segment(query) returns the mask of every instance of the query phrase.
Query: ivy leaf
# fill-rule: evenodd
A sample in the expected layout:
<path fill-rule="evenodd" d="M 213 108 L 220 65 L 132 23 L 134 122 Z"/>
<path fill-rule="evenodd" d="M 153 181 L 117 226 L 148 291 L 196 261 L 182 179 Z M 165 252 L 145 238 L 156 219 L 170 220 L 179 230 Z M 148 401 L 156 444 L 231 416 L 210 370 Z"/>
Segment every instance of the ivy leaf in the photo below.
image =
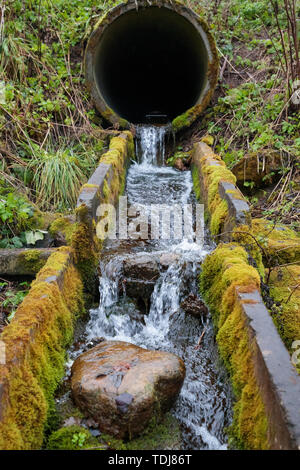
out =
<path fill-rule="evenodd" d="M 20 238 L 16 236 L 11 239 L 11 242 L 15 248 L 22 248 L 23 246 L 23 244 Z"/>
<path fill-rule="evenodd" d="M 25 234 L 26 243 L 29 245 L 30 244 L 35 245 L 35 243 L 39 240 L 43 240 L 44 238 L 44 234 L 48 232 L 45 231 L 38 230 L 36 231 L 26 231 Z"/>

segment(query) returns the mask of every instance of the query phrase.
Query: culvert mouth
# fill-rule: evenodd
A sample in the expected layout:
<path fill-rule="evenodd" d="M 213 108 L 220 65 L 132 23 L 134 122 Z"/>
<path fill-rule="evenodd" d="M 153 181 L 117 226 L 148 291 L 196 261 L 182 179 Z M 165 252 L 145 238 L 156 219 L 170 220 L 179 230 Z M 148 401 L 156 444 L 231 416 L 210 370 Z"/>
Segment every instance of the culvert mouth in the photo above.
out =
<path fill-rule="evenodd" d="M 206 23 L 191 10 L 176 2 L 170 3 L 166 1 L 153 2 L 150 6 L 147 1 L 139 1 L 136 9 L 136 2 L 129 1 L 114 8 L 98 23 L 89 41 L 86 52 L 86 72 L 87 84 L 96 106 L 107 121 L 125 128 L 133 124 L 140 124 L 158 121 L 172 122 L 175 130 L 188 126 L 198 117 L 209 102 L 217 82 L 218 70 L 218 60 L 214 41 L 208 30 Z"/>

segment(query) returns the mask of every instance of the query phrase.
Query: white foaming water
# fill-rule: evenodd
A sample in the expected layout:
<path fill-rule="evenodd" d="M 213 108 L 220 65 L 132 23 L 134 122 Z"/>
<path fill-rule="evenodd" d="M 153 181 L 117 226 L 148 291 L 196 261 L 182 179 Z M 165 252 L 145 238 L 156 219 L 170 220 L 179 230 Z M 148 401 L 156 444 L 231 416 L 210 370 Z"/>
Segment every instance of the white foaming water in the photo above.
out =
<path fill-rule="evenodd" d="M 197 295 L 198 290 L 197 279 L 201 263 L 211 249 L 211 245 L 199 246 L 191 237 L 178 240 L 159 240 L 138 244 L 124 252 L 116 251 L 111 255 L 111 248 L 108 243 L 106 249 L 109 256 L 101 260 L 100 295 L 99 308 L 92 310 L 86 333 L 88 341 L 101 337 L 130 342 L 145 348 L 165 350 L 176 354 L 184 360 L 186 367 L 186 377 L 180 394 L 172 412 L 181 424 L 183 439 L 183 449 L 226 449 L 226 438 L 223 430 L 229 423 L 231 406 L 229 389 L 224 380 L 225 376 L 219 366 L 212 326 L 210 318 L 200 320 L 184 313 L 180 307 L 182 300 L 191 293 Z M 166 128 L 147 126 L 138 128 L 137 150 L 140 163 L 131 165 L 127 179 L 127 195 L 130 204 L 148 205 L 153 204 L 186 204 L 194 201 L 192 180 L 190 172 L 183 172 L 157 165 L 164 160 L 164 139 Z M 166 270 L 162 270 L 156 282 L 151 296 L 149 310 L 141 323 L 138 310 L 134 302 L 126 296 L 126 281 L 122 272 L 124 258 L 135 258 L 144 252 L 156 255 L 173 254 L 174 259 Z M 205 332 L 200 349 L 196 350 L 195 347 L 205 327 Z"/>
<path fill-rule="evenodd" d="M 136 154 L 140 157 L 139 161 L 141 164 L 152 165 L 161 165 L 164 163 L 165 155 L 165 137 L 168 127 L 163 126 L 159 127 L 153 126 L 137 126 L 136 131 Z"/>

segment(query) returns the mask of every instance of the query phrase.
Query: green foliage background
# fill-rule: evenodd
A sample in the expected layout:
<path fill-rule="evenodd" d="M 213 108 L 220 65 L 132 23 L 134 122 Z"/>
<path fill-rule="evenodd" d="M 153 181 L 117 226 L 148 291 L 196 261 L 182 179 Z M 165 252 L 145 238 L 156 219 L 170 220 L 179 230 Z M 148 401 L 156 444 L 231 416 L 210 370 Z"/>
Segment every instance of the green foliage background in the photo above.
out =
<path fill-rule="evenodd" d="M 94 110 L 84 84 L 83 65 L 84 48 L 97 18 L 119 2 L 100 0 L 4 0 L 2 4 L 2 20 L 0 30 L 0 79 L 5 86 L 4 100 L 0 102 L 0 181 L 4 200 L 3 189 L 20 193 L 44 210 L 66 211 L 74 206 L 79 186 L 84 183 L 106 145 L 109 131 L 103 129 L 102 118 Z M 300 151 L 300 129 L 299 114 L 288 109 L 288 85 L 282 69 L 283 52 L 272 6 L 268 0 L 254 2 L 249 0 L 185 0 L 184 3 L 206 18 L 216 38 L 222 65 L 226 61 L 214 100 L 194 129 L 195 138 L 209 132 L 215 139 L 215 149 L 231 167 L 247 152 L 273 148 L 288 155 L 297 170 Z M 283 9 L 283 0 L 279 0 L 279 20 L 282 27 L 286 32 L 286 19 Z M 288 41 L 286 33 L 283 38 Z"/>

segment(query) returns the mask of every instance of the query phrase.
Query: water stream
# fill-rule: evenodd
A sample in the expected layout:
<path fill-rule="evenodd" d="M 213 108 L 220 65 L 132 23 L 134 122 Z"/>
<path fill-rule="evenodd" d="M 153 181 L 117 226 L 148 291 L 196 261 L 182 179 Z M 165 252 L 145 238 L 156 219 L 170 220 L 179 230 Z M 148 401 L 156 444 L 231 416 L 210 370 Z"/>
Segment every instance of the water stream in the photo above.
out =
<path fill-rule="evenodd" d="M 183 299 L 190 294 L 198 295 L 197 280 L 202 260 L 213 249 L 207 234 L 204 243 L 198 243 L 192 232 L 187 236 L 165 240 L 107 240 L 101 260 L 100 295 L 100 303 L 97 309 L 91 310 L 90 317 L 86 330 L 86 340 L 90 341 L 99 337 L 130 342 L 145 348 L 165 350 L 176 354 L 184 360 L 186 367 L 186 377 L 180 394 L 172 410 L 173 415 L 178 419 L 182 429 L 183 449 L 226 449 L 226 436 L 223 429 L 230 423 L 231 395 L 225 372 L 219 362 L 210 315 L 199 319 L 185 313 L 180 306 Z M 189 171 L 181 172 L 163 165 L 165 148 L 164 143 L 166 128 L 162 127 L 144 126 L 138 128 L 136 146 L 138 161 L 133 163 L 128 171 L 126 191 L 129 206 L 137 204 L 141 207 L 153 204 L 179 205 L 195 203 L 191 175 Z M 126 295 L 126 282 L 123 271 L 124 260 L 138 260 L 146 256 L 150 255 L 158 259 L 163 256 L 167 259 L 167 267 L 161 270 L 154 284 L 148 307 L 141 309 L 138 303 Z M 205 328 L 205 332 L 199 349 L 194 348 Z"/>

